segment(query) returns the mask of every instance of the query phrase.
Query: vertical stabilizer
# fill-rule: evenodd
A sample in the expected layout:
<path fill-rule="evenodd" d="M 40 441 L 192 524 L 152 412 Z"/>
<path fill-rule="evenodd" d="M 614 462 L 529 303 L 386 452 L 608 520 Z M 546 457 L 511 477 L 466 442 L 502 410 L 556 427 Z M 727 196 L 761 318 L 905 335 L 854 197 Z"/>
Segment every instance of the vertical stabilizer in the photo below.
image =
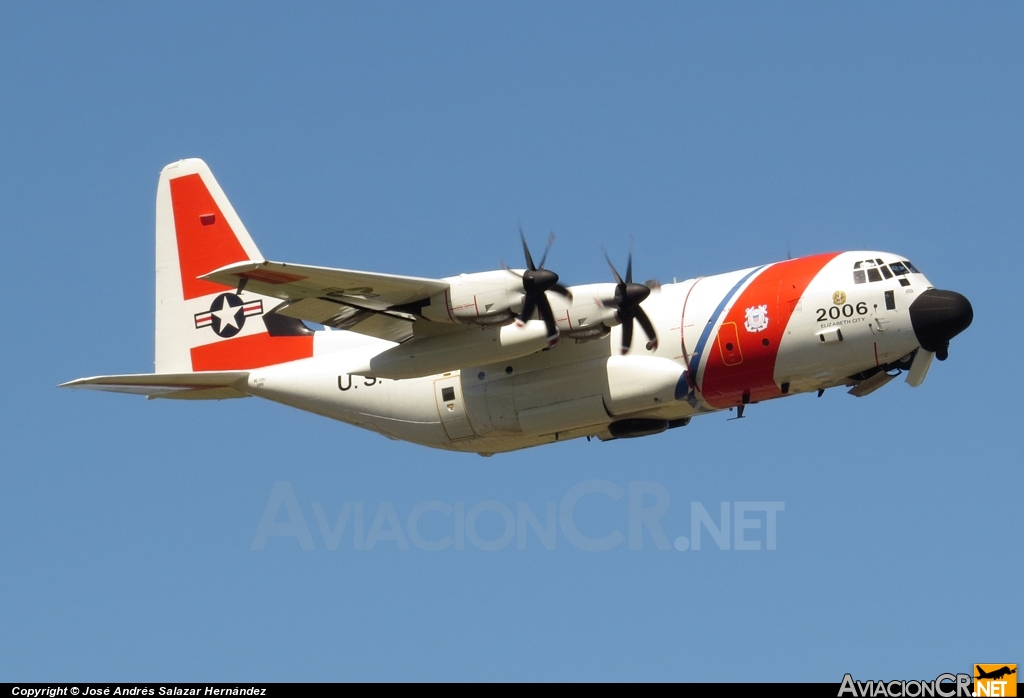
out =
<path fill-rule="evenodd" d="M 156 201 L 156 304 L 155 369 L 157 373 L 240 370 L 312 356 L 312 336 L 298 328 L 284 336 L 271 336 L 263 319 L 280 302 L 276 299 L 220 285 L 197 277 L 226 265 L 246 261 L 264 261 L 261 254 L 205 162 L 199 159 L 187 159 L 169 165 L 161 172 Z"/>

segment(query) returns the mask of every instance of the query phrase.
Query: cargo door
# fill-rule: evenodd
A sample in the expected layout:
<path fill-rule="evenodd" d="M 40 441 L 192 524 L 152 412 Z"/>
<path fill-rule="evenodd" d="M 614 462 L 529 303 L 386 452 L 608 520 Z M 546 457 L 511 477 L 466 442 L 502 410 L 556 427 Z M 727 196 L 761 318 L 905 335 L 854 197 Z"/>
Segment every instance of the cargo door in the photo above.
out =
<path fill-rule="evenodd" d="M 441 422 L 450 439 L 454 441 L 475 435 L 466 415 L 466 410 L 461 388 L 461 380 L 459 376 L 450 376 L 436 380 L 434 384 L 435 398 Z"/>

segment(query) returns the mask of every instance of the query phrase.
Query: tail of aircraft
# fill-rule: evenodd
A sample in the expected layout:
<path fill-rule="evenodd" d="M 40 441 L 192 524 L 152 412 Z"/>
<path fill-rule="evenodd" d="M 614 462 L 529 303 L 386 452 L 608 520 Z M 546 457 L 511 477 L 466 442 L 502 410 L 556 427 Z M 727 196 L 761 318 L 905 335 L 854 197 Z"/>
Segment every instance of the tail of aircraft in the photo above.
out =
<path fill-rule="evenodd" d="M 234 289 L 197 278 L 220 267 L 243 261 L 263 261 L 262 255 L 205 162 L 199 159 L 187 159 L 164 167 L 159 180 L 156 209 L 156 310 L 155 367 L 157 374 L 248 369 L 312 356 L 312 336 L 300 322 L 278 316 L 267 321 L 280 300 L 247 292 L 242 288 Z"/>
<path fill-rule="evenodd" d="M 156 204 L 156 295 L 155 374 L 94 377 L 71 382 L 67 386 L 140 393 L 155 397 L 224 398 L 245 395 L 229 387 L 246 378 L 248 369 L 310 357 L 313 353 L 313 333 L 299 321 L 272 313 L 281 300 L 244 291 L 245 281 L 236 289 L 198 278 L 220 267 L 249 260 L 263 262 L 263 257 L 207 165 L 201 159 L 186 159 L 166 166 L 160 174 Z"/>

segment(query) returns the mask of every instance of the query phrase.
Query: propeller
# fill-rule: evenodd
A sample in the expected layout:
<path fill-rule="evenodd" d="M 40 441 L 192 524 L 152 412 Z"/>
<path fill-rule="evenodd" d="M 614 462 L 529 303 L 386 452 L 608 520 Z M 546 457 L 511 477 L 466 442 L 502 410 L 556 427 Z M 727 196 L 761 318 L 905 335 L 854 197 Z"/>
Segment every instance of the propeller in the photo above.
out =
<path fill-rule="evenodd" d="M 522 279 L 524 294 L 523 308 L 518 318 L 522 323 L 530 320 L 536 310 L 545 324 L 549 340 L 553 343 L 559 334 L 550 303 L 545 294 L 550 290 L 572 301 L 572 293 L 558 282 L 560 277 L 554 272 L 543 267 L 555 237 L 554 233 L 550 234 L 539 265 L 535 264 L 529 248 L 521 224 L 519 229 L 527 267 L 523 274 L 505 267 L 507 271 L 518 276 Z"/>
<path fill-rule="evenodd" d="M 627 264 L 625 280 L 620 276 L 606 251 L 605 256 L 616 282 L 615 296 L 612 300 L 603 301 L 606 306 L 617 308 L 617 317 L 622 326 L 622 340 L 621 353 L 626 354 L 631 346 L 633 334 L 633 321 L 638 322 L 649 340 L 647 347 L 650 351 L 658 347 L 658 340 L 652 323 L 640 304 L 647 299 L 652 290 L 649 286 L 632 282 L 632 251 L 630 251 Z"/>

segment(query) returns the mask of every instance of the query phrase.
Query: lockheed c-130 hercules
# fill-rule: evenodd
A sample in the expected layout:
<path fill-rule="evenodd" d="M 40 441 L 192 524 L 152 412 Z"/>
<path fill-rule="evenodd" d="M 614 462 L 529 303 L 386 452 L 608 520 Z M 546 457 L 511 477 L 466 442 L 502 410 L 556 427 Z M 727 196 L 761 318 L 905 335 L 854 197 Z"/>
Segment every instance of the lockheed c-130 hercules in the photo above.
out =
<path fill-rule="evenodd" d="M 583 436 L 604 440 L 649 435 L 687 424 L 693 416 L 734 408 L 740 417 L 751 403 L 844 385 L 854 396 L 866 396 L 905 371 L 910 386 L 921 386 L 934 358 L 946 360 L 950 340 L 970 325 L 974 311 L 964 295 L 936 289 L 906 257 L 876 250 L 820 254 L 665 285 L 634 283 L 631 254 L 622 277 L 609 259 L 613 281 L 565 287 L 546 265 L 547 249 L 537 263 L 523 238 L 526 267 L 430 279 L 265 261 L 204 161 L 190 158 L 168 165 L 160 174 L 156 205 L 156 306 L 155 373 L 82 378 L 63 386 L 194 400 L 261 397 L 424 446 L 489 455 Z M 314 332 L 303 320 L 329 329 Z"/>

